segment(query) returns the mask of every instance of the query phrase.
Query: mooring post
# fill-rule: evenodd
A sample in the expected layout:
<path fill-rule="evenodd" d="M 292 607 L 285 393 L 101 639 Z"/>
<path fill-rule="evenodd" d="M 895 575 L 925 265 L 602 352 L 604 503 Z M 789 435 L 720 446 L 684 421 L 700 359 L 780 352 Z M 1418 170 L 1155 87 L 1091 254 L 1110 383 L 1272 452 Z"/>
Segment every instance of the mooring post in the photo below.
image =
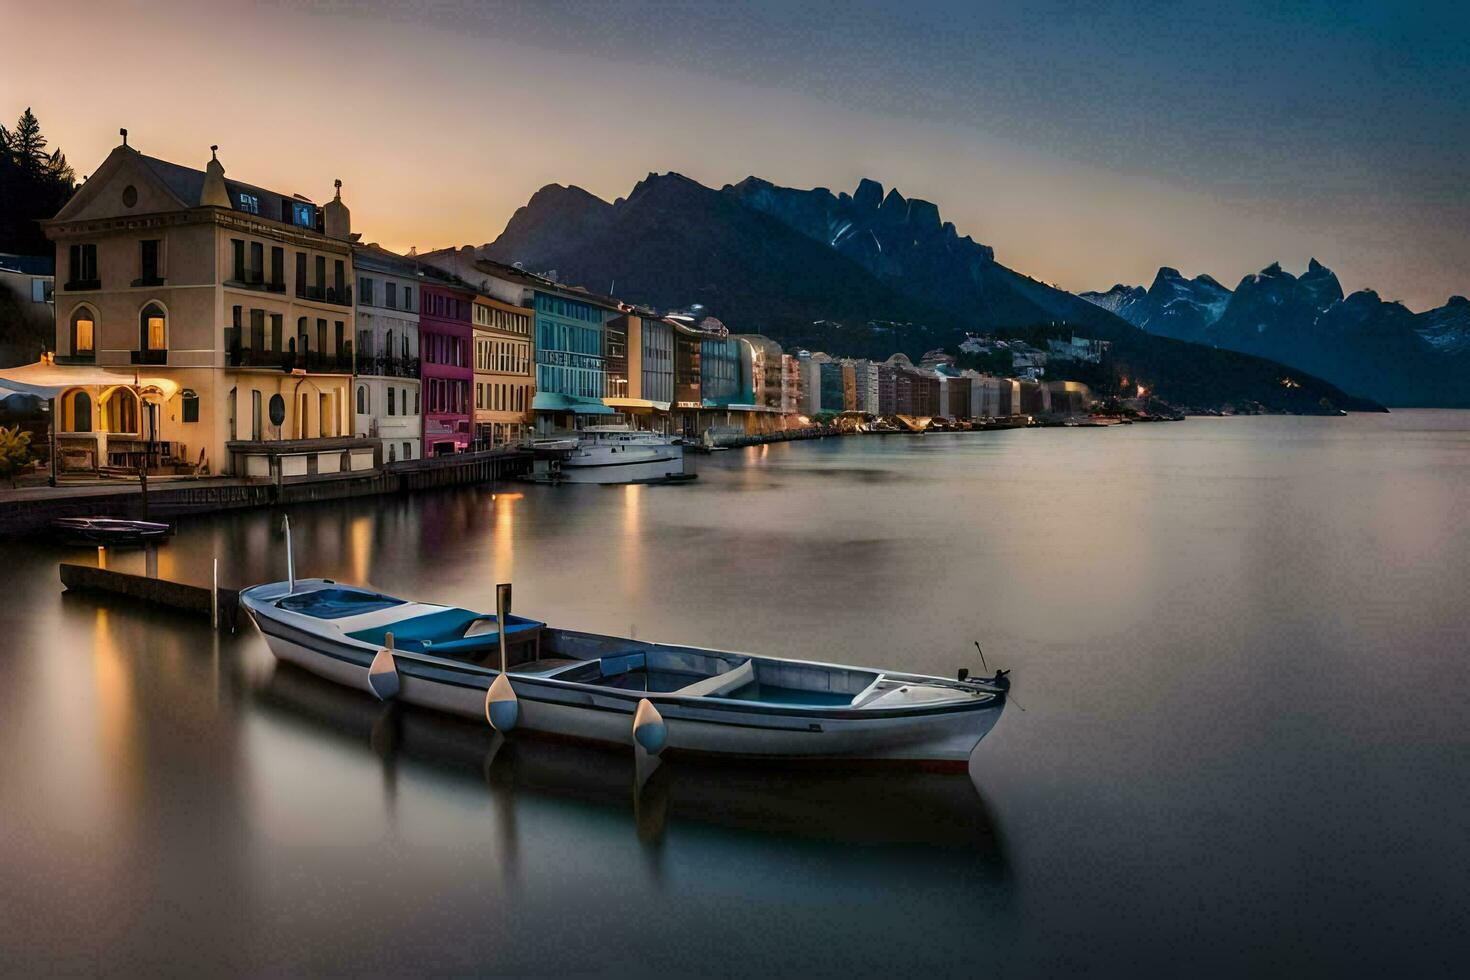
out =
<path fill-rule="evenodd" d="M 97 549 L 97 568 L 106 569 L 106 546 L 98 544 Z"/>
<path fill-rule="evenodd" d="M 211 596 L 211 623 L 214 630 L 218 631 L 219 625 L 219 593 L 218 570 L 218 560 L 216 556 L 213 561 Z"/>

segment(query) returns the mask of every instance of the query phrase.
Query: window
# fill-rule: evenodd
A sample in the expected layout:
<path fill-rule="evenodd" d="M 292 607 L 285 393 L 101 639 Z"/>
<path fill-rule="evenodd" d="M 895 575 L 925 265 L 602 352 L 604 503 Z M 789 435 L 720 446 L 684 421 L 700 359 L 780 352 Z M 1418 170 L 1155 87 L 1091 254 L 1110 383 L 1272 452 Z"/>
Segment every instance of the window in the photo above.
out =
<path fill-rule="evenodd" d="M 335 343 L 334 352 L 338 358 L 342 358 L 346 352 L 347 341 L 344 321 L 334 321 L 334 339 Z"/>
<path fill-rule="evenodd" d="M 371 278 L 365 277 L 360 277 L 359 282 L 359 303 L 362 305 L 373 305 L 374 282 Z"/>
<path fill-rule="evenodd" d="M 396 414 L 395 407 L 396 409 L 395 390 L 390 384 L 387 390 L 387 416 L 393 416 Z"/>
<path fill-rule="evenodd" d="M 251 440 L 261 440 L 263 430 L 262 404 L 261 392 L 257 390 L 251 390 L 252 415 Z"/>
<path fill-rule="evenodd" d="M 184 389 L 181 393 L 181 415 L 183 423 L 197 423 L 199 419 L 199 397 L 193 389 Z"/>
<path fill-rule="evenodd" d="M 140 314 L 140 350 L 161 351 L 166 349 L 166 316 L 164 311 L 157 303 L 149 303 Z"/>
<path fill-rule="evenodd" d="M 406 441 L 402 443 L 403 449 L 403 459 L 413 459 L 412 450 L 412 444 Z"/>
<path fill-rule="evenodd" d="M 156 285 L 160 283 L 160 241 L 155 239 L 140 241 L 140 285 Z"/>
<path fill-rule="evenodd" d="M 239 209 L 252 214 L 259 215 L 259 201 L 256 195 L 247 193 L 243 191 L 239 193 Z"/>
<path fill-rule="evenodd" d="M 390 281 L 385 283 L 385 305 L 389 308 L 397 308 L 397 288 L 396 284 Z"/>
<path fill-rule="evenodd" d="M 270 315 L 271 321 L 271 349 L 278 352 L 282 350 L 283 334 L 283 315 L 279 313 L 273 313 Z"/>
<path fill-rule="evenodd" d="M 92 289 L 101 288 L 98 278 L 96 244 L 75 244 L 69 248 L 70 272 L 67 287 L 74 289 Z"/>
<path fill-rule="evenodd" d="M 89 308 L 79 307 L 74 313 L 71 320 L 71 352 L 74 356 L 93 357 L 95 352 L 95 322 L 93 313 Z"/>
<path fill-rule="evenodd" d="M 307 282 L 307 255 L 298 251 L 295 255 L 295 292 L 298 297 L 305 297 Z"/>
<path fill-rule="evenodd" d="M 396 462 L 396 453 L 394 444 L 389 444 L 389 457 L 388 462 Z"/>
<path fill-rule="evenodd" d="M 259 242 L 250 242 L 249 247 L 249 265 L 246 271 L 248 277 L 244 281 L 254 284 L 259 284 L 263 281 L 264 249 L 263 244 Z"/>
<path fill-rule="evenodd" d="M 299 227 L 311 228 L 315 227 L 315 207 L 309 203 L 292 202 L 291 207 L 291 222 Z"/>
<path fill-rule="evenodd" d="M 326 284 L 326 261 L 325 256 L 315 256 L 315 269 L 314 298 L 320 299 L 324 297 L 324 292 Z"/>
<path fill-rule="evenodd" d="M 239 239 L 231 239 L 233 264 L 231 279 L 237 282 L 246 282 L 245 242 Z"/>
<path fill-rule="evenodd" d="M 316 348 L 320 354 L 327 352 L 327 320 L 319 318 L 316 322 L 317 343 Z"/>
<path fill-rule="evenodd" d="M 249 346 L 255 350 L 263 350 L 265 345 L 265 311 L 261 309 L 250 309 L 250 335 Z"/>
<path fill-rule="evenodd" d="M 403 293 L 403 309 L 410 312 L 414 309 L 413 299 L 413 295 L 411 291 L 411 287 L 405 286 Z"/>
<path fill-rule="evenodd" d="M 49 284 L 46 279 L 36 278 L 31 281 L 32 302 L 42 303 L 51 301 L 52 297 L 48 288 Z"/>
<path fill-rule="evenodd" d="M 368 414 L 368 400 L 367 389 L 365 385 L 359 385 L 357 389 L 357 413 L 360 415 Z"/>
<path fill-rule="evenodd" d="M 284 248 L 274 245 L 271 250 L 271 274 L 270 283 L 275 291 L 284 291 Z"/>
<path fill-rule="evenodd" d="M 414 394 L 414 414 L 421 414 L 420 405 L 420 392 L 416 390 Z"/>
<path fill-rule="evenodd" d="M 347 292 L 345 284 L 345 266 L 343 260 L 337 260 L 334 264 L 334 297 L 337 302 L 342 303 L 347 302 Z"/>

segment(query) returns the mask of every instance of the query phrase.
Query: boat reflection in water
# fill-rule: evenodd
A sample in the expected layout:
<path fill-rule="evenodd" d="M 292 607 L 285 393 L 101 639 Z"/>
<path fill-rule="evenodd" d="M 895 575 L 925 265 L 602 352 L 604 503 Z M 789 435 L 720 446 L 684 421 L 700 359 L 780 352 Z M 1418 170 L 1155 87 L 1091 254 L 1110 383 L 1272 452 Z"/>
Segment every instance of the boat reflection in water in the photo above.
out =
<path fill-rule="evenodd" d="M 461 719 L 392 703 L 382 704 L 361 693 L 335 685 L 290 664 L 280 663 L 256 692 L 257 707 L 269 713 L 281 712 L 310 723 L 321 735 L 333 734 L 376 753 L 383 761 L 386 785 L 393 792 L 398 766 L 421 766 L 443 772 L 449 767 L 487 783 L 513 839 L 516 798 L 553 798 L 634 812 L 637 836 L 647 844 L 658 845 L 671 825 L 706 824 L 737 830 L 818 839 L 829 842 L 964 849 L 989 878 L 1009 877 L 1003 840 L 989 807 L 970 777 L 915 770 L 784 768 L 678 759 L 641 772 L 632 751 L 517 734 L 506 737 Z"/>

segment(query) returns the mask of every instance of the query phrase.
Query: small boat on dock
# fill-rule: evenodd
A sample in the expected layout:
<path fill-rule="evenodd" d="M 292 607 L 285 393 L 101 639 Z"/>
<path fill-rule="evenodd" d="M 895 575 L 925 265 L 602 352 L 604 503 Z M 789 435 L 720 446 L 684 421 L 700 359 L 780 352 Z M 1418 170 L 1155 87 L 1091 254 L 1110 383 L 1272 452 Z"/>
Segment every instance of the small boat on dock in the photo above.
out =
<path fill-rule="evenodd" d="M 640 752 L 827 764 L 879 762 L 964 771 L 974 748 L 998 721 L 1007 698 L 1009 679 L 1002 670 L 993 677 L 949 679 L 906 672 L 767 657 L 568 630 L 509 613 L 509 586 L 503 586 L 496 614 L 414 601 L 324 579 L 296 579 L 259 585 L 240 592 L 240 600 L 276 657 L 340 684 L 424 708 L 489 721 L 494 728 L 638 747 Z"/>
<path fill-rule="evenodd" d="M 115 546 L 131 544 L 143 544 L 167 537 L 173 530 L 168 523 L 100 517 L 65 517 L 52 520 L 50 528 L 66 540 L 83 543 Z"/>

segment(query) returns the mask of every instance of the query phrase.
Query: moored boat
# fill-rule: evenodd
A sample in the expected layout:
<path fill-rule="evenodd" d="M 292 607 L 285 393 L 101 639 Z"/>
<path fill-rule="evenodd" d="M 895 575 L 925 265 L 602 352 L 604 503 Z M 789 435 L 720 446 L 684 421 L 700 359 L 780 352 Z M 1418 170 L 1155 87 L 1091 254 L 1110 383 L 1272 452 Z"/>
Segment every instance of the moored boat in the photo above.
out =
<path fill-rule="evenodd" d="M 1006 701 L 1007 677 L 951 679 L 894 671 L 758 656 L 559 629 L 538 620 L 408 600 L 321 578 L 263 584 L 242 591 L 239 598 L 276 656 L 343 685 L 446 713 L 490 720 L 493 726 L 614 744 L 639 744 L 646 752 L 830 763 L 886 762 L 964 770 L 975 747 L 997 722 Z"/>
<path fill-rule="evenodd" d="M 144 543 L 161 539 L 172 533 L 168 523 L 100 517 L 66 517 L 53 520 L 49 527 L 66 539 L 94 544 L 113 545 Z"/>
<path fill-rule="evenodd" d="M 674 478 L 686 478 L 684 467 L 684 445 L 679 438 L 623 426 L 593 426 L 580 431 L 574 446 L 552 458 L 538 459 L 532 479 L 539 482 L 610 484 L 658 482 Z"/>

